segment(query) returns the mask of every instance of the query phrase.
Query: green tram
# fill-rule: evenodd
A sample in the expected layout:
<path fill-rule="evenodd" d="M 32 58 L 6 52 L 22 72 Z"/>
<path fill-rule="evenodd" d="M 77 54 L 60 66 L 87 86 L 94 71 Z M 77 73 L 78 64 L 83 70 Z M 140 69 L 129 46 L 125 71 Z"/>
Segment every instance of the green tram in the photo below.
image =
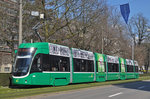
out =
<path fill-rule="evenodd" d="M 38 43 L 24 43 L 20 45 L 18 50 L 17 50 L 15 62 L 13 67 L 12 78 L 12 84 L 15 85 L 53 85 L 51 86 L 67 85 L 71 83 L 93 82 L 97 81 L 98 82 L 109 80 L 123 80 L 127 79 L 138 78 L 139 77 L 138 70 L 138 65 L 137 61 L 111 56 L 98 53 L 95 53 L 88 51 L 72 48 L 70 49 L 69 47 L 55 44 L 43 42 L 41 43 L 42 42 Z"/>

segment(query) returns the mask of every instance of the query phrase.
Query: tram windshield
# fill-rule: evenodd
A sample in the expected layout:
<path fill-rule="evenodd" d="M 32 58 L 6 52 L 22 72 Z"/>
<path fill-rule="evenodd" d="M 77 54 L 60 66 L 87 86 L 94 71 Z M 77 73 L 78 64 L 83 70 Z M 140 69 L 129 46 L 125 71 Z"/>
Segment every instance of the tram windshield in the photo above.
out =
<path fill-rule="evenodd" d="M 35 48 L 20 48 L 18 51 L 15 61 L 15 63 L 13 69 L 13 75 L 16 76 L 23 76 L 27 74 L 29 69 L 29 67 L 32 61 L 33 56 L 36 50 Z"/>

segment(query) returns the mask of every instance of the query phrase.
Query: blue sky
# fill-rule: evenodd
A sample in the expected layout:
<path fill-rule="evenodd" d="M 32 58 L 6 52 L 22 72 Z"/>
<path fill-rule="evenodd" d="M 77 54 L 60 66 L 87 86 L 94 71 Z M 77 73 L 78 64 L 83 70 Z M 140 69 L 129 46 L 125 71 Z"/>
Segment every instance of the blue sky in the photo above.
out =
<path fill-rule="evenodd" d="M 130 7 L 130 12 L 129 19 L 133 16 L 137 14 L 138 13 L 142 13 L 144 17 L 146 17 L 150 22 L 150 0 L 107 0 L 107 3 L 112 6 L 114 6 L 120 10 L 120 5 L 127 3 L 129 3 Z"/>

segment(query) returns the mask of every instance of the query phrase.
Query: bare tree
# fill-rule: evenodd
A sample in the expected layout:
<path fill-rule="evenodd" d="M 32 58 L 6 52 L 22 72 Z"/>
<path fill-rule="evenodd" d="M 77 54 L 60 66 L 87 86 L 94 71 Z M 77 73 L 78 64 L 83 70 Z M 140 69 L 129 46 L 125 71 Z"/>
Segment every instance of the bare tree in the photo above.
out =
<path fill-rule="evenodd" d="M 146 30 L 149 28 L 148 19 L 144 17 L 141 13 L 140 13 L 136 15 L 131 18 L 129 22 L 129 30 L 130 34 L 134 40 L 135 45 L 137 41 L 137 43 L 139 46 L 142 42 L 143 41 L 147 39 L 150 35 L 150 33 Z"/>
<path fill-rule="evenodd" d="M 16 47 L 17 49 L 17 45 L 18 43 L 17 44 L 18 39 L 17 41 L 18 33 L 18 25 L 17 27 L 18 18 L 17 13 L 18 15 L 18 11 L 16 10 L 15 14 L 9 14 L 6 8 L 4 11 L 4 9 L 0 9 L 0 14 L 1 12 L 0 19 L 0 41 L 6 44 L 6 46 L 8 46 L 10 48 L 12 57 L 14 57 L 15 53 L 14 55 L 15 51 L 14 51 Z M 4 7 L 5 9 L 5 5 L 3 5 Z"/>
<path fill-rule="evenodd" d="M 129 42 L 126 35 L 127 35 L 127 32 L 125 24 L 121 21 L 121 16 L 119 12 L 116 8 L 112 7 L 109 7 L 108 15 L 107 24 L 104 29 L 104 53 L 106 54 L 119 56 L 125 58 L 130 58 L 130 54 L 127 53 L 130 53 L 130 49 L 129 51 L 130 47 Z"/>
<path fill-rule="evenodd" d="M 42 26 L 40 30 L 39 31 L 41 36 L 43 37 L 44 41 L 56 43 L 60 43 L 66 39 L 72 38 L 74 35 L 70 30 L 70 25 L 72 21 L 73 23 L 75 19 L 80 16 L 82 12 L 78 12 L 75 17 L 73 14 L 74 13 L 76 13 L 82 5 L 81 3 L 80 5 L 80 0 L 56 0 L 52 1 L 48 0 L 47 1 L 43 0 L 36 0 L 32 1 L 26 2 L 24 9 L 29 12 L 34 11 L 39 11 L 40 13 L 44 13 L 45 17 L 45 19 L 43 20 L 41 20 L 37 17 L 30 17 L 32 16 L 28 14 L 24 15 L 24 34 L 28 34 L 27 37 L 28 38 L 33 36 L 31 35 L 34 35 L 31 30 L 33 29 L 31 29 L 37 22 L 41 22 Z M 62 36 L 63 34 L 63 38 Z M 31 31 L 28 31 L 29 30 Z M 68 32 L 69 31 L 71 32 Z M 31 33 L 28 33 L 29 32 Z"/>
<path fill-rule="evenodd" d="M 148 40 L 150 36 L 150 32 L 148 31 L 147 31 L 150 26 L 149 25 L 149 21 L 146 17 L 142 16 L 144 15 L 140 13 L 134 16 L 130 19 L 128 27 L 129 33 L 129 37 L 133 37 L 131 38 L 134 40 L 135 50 L 135 60 L 137 60 L 138 61 L 140 66 L 141 66 L 145 65 L 146 69 L 147 70 L 148 70 L 149 64 L 148 65 L 149 61 L 149 52 L 148 54 L 149 50 L 147 49 L 149 49 L 147 45 L 144 43 L 148 42 Z"/>
<path fill-rule="evenodd" d="M 85 0 L 87 1 L 82 1 L 81 3 L 82 5 L 79 11 L 82 12 L 81 16 L 76 19 L 76 24 L 71 24 L 73 28 L 75 34 L 76 34 L 74 38 L 72 39 L 72 43 L 73 43 L 75 47 L 80 48 L 87 50 L 90 50 L 95 51 L 99 45 L 101 41 L 101 32 L 103 24 L 103 23 L 107 23 L 107 6 L 105 1 L 103 0 L 99 1 L 95 0 Z M 96 38 L 100 39 L 99 42 L 96 42 Z M 102 49 L 98 49 L 100 50 Z M 99 52 L 101 51 L 97 51 Z"/>

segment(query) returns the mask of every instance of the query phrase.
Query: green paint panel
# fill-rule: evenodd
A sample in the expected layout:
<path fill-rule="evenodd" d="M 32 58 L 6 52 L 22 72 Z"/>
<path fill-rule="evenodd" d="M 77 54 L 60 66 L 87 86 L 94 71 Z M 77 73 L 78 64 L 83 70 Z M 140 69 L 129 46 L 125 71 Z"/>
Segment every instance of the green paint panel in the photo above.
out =
<path fill-rule="evenodd" d="M 87 82 L 93 82 L 94 80 L 94 73 L 81 73 L 77 72 L 79 73 L 73 73 L 73 83 Z"/>
<path fill-rule="evenodd" d="M 108 71 L 107 80 L 116 80 L 120 79 L 120 74 L 118 73 L 109 73 Z"/>
<path fill-rule="evenodd" d="M 96 76 L 96 81 L 101 82 L 106 81 L 106 74 L 104 73 L 97 73 Z"/>
<path fill-rule="evenodd" d="M 120 73 L 120 78 L 121 80 L 125 80 L 126 78 L 126 73 L 124 72 L 125 73 Z"/>
<path fill-rule="evenodd" d="M 135 77 L 136 79 L 139 78 L 139 73 L 135 73 Z"/>
<path fill-rule="evenodd" d="M 70 83 L 70 73 L 51 73 L 50 85 L 55 86 L 66 85 Z"/>
<path fill-rule="evenodd" d="M 69 84 L 70 80 L 70 73 L 33 73 L 28 76 L 24 78 L 13 78 L 13 84 L 16 85 L 50 85 L 54 86 L 65 85 Z"/>
<path fill-rule="evenodd" d="M 131 79 L 135 78 L 135 74 L 133 73 L 126 73 L 126 79 Z"/>
<path fill-rule="evenodd" d="M 70 73 L 52 73 L 48 72 L 50 73 L 35 73 L 31 74 L 32 76 L 32 85 L 50 85 L 54 86 L 65 85 L 69 84 L 70 78 Z"/>
<path fill-rule="evenodd" d="M 18 47 L 21 48 L 31 48 L 32 47 L 37 48 L 37 50 L 35 54 L 35 55 L 39 53 L 48 54 L 49 54 L 49 50 L 48 43 L 46 42 L 41 42 L 43 43 L 39 42 L 37 43 L 23 43 Z"/>
<path fill-rule="evenodd" d="M 31 78 L 32 82 L 32 85 L 50 85 L 50 74 L 48 73 L 33 73 L 30 75 L 32 79 Z"/>
<path fill-rule="evenodd" d="M 65 78 L 61 78 L 59 79 L 55 79 L 53 83 L 53 86 L 58 86 L 67 85 L 68 83 L 66 78 L 64 79 Z"/>

